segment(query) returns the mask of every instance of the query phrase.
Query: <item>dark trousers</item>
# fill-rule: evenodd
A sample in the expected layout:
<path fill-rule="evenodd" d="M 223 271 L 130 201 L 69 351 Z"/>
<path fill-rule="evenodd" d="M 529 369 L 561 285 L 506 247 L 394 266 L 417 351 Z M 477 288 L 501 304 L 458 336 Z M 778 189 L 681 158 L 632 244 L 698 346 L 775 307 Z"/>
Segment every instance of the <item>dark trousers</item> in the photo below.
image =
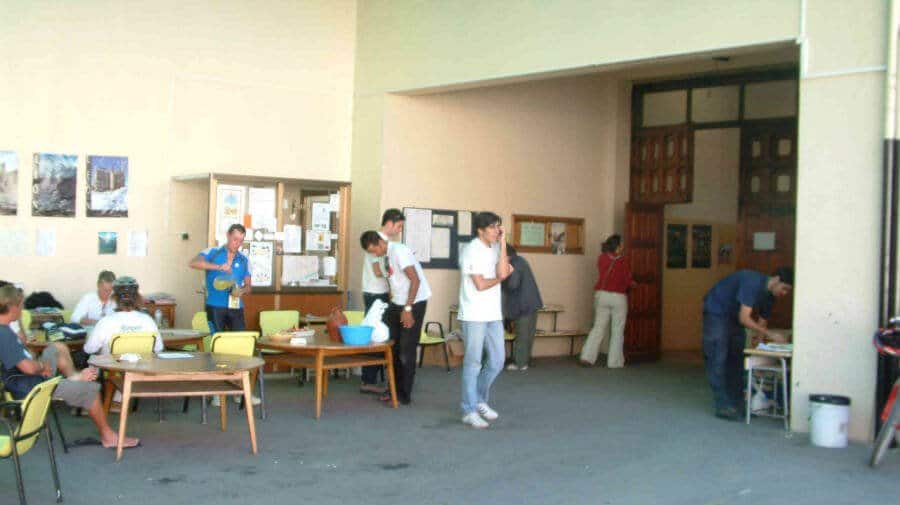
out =
<path fill-rule="evenodd" d="M 243 309 L 232 309 L 225 307 L 217 307 L 206 305 L 206 312 L 211 334 L 223 331 L 241 331 L 246 330 Z"/>
<path fill-rule="evenodd" d="M 362 366 L 362 383 L 365 384 L 372 385 L 377 383 L 379 373 L 381 373 L 382 378 L 384 377 L 383 366 L 379 365 Z M 378 294 L 363 292 L 364 308 L 365 313 L 369 313 L 368 312 L 375 300 L 381 300 L 389 304 L 389 299 L 387 293 Z M 383 320 L 387 320 L 387 311 L 385 311 Z"/>
<path fill-rule="evenodd" d="M 390 304 L 388 310 L 388 324 L 393 345 L 393 360 L 398 399 L 402 403 L 407 404 L 411 401 L 411 397 L 416 369 L 417 348 L 423 323 L 424 316 L 426 309 L 427 301 L 422 301 L 412 305 L 412 312 L 414 323 L 411 328 L 404 328 L 401 321 L 401 316 L 403 312 L 403 306 Z"/>
<path fill-rule="evenodd" d="M 727 408 L 740 408 L 743 404 L 743 352 L 746 340 L 745 330 L 734 317 L 725 317 L 713 314 L 703 313 L 703 348 L 707 378 L 713 393 L 714 407 L 718 409 Z"/>

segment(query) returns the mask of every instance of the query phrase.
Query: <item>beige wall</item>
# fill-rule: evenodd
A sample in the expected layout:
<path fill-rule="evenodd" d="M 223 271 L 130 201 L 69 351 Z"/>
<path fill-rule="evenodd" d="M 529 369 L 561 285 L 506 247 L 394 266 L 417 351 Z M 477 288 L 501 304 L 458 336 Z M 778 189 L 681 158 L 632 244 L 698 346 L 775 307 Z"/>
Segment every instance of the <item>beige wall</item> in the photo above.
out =
<path fill-rule="evenodd" d="M 663 351 L 699 351 L 701 347 L 702 323 L 702 297 L 716 282 L 734 271 L 735 256 L 733 251 L 730 264 L 719 264 L 717 252 L 721 244 L 735 244 L 737 218 L 740 135 L 740 128 L 696 130 L 694 134 L 694 183 L 693 202 L 686 204 L 672 204 L 665 207 L 665 224 L 688 224 L 688 266 L 684 269 L 669 269 L 663 263 L 663 307 L 661 343 Z M 705 224 L 714 226 L 711 249 L 712 263 L 710 268 L 691 268 L 690 261 L 692 242 L 690 238 L 690 225 Z"/>
<path fill-rule="evenodd" d="M 51 290 L 68 307 L 93 286 L 100 268 L 137 276 L 145 292 L 165 290 L 178 296 L 180 325 L 202 304 L 194 292 L 202 277 L 184 265 L 205 243 L 207 199 L 199 184 L 172 183 L 173 175 L 216 171 L 230 173 L 349 180 L 353 68 L 355 44 L 355 2 L 348 0 L 266 1 L 264 9 L 256 2 L 168 1 L 153 2 L 119 1 L 54 2 L 50 1 L 0 1 L 0 16 L 7 21 L 0 35 L 4 76 L 0 81 L 0 149 L 18 151 L 21 161 L 19 216 L 0 218 L 0 227 L 28 231 L 27 256 L 12 258 L 2 277 L 24 282 L 28 290 Z M 77 218 L 32 218 L 30 214 L 31 156 L 33 152 L 73 153 L 79 156 Z M 118 219 L 85 218 L 85 156 L 89 154 L 119 155 L 129 157 L 129 218 Z M 57 256 L 40 258 L 33 256 L 36 229 L 56 229 L 58 244 Z M 141 259 L 126 256 L 128 230 L 149 230 L 149 256 Z M 120 252 L 114 256 L 97 256 L 97 231 L 118 231 Z M 182 231 L 191 233 L 188 241 L 179 239 Z"/>
<path fill-rule="evenodd" d="M 596 274 L 594 266 L 602 238 L 613 231 L 613 194 L 617 179 L 625 175 L 616 173 L 616 133 L 618 121 L 618 89 L 615 80 L 601 77 L 583 77 L 529 83 L 417 97 L 389 96 L 384 129 L 385 149 L 381 208 L 410 206 L 495 211 L 509 224 L 513 213 L 553 215 L 585 218 L 586 254 L 580 255 L 524 254 L 537 276 L 545 303 L 562 303 L 567 311 L 559 316 L 559 328 L 585 327 L 591 319 L 591 293 Z M 426 274 L 433 291 L 426 319 L 446 321 L 447 306 L 458 301 L 459 270 L 427 269 Z M 535 354 L 567 352 L 568 342 L 541 341 Z M 547 328 L 550 320 L 541 322 Z"/>

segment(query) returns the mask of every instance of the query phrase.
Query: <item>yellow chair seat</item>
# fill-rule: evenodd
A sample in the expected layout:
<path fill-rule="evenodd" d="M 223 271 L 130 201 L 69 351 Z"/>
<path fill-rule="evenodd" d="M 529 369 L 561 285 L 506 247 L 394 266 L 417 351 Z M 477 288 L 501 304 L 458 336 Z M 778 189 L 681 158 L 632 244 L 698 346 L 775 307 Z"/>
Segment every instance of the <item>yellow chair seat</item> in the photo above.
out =
<path fill-rule="evenodd" d="M 11 456 L 11 447 L 12 449 L 10 438 L 9 436 L 0 436 L 0 458 L 5 458 Z"/>
<path fill-rule="evenodd" d="M 512 341 L 516 339 L 516 337 L 515 333 L 507 332 L 505 332 L 504 337 L 505 341 Z"/>
<path fill-rule="evenodd" d="M 419 344 L 422 345 L 435 345 L 440 344 L 445 342 L 445 338 L 433 336 L 428 334 L 423 331 L 420 337 Z"/>

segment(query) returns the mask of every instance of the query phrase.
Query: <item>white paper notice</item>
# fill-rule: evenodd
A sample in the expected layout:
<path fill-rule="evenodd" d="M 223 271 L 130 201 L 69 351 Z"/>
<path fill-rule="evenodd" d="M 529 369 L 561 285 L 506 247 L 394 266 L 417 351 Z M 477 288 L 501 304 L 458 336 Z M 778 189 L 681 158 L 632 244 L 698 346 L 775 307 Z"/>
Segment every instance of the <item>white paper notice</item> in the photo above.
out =
<path fill-rule="evenodd" d="M 330 231 L 330 207 L 329 203 L 317 202 L 312 203 L 312 230 L 319 231 Z"/>
<path fill-rule="evenodd" d="M 757 232 L 753 234 L 753 250 L 760 251 L 768 251 L 775 250 L 775 242 L 776 236 L 775 232 Z"/>
<path fill-rule="evenodd" d="M 55 229 L 38 229 L 36 236 L 36 256 L 56 256 L 56 234 Z"/>
<path fill-rule="evenodd" d="M 283 255 L 282 282 L 283 285 L 296 285 L 309 282 L 318 279 L 319 263 L 319 256 L 314 256 Z"/>
<path fill-rule="evenodd" d="M 432 213 L 430 209 L 420 209 L 408 208 L 404 210 L 406 221 L 404 227 L 404 242 L 412 251 L 420 263 L 430 263 L 431 253 L 430 249 L 431 245 Z"/>
<path fill-rule="evenodd" d="M 337 265 L 336 258 L 330 256 L 322 258 L 323 272 L 323 276 L 328 277 L 332 277 L 336 275 L 337 271 Z"/>
<path fill-rule="evenodd" d="M 330 201 L 329 199 L 329 204 L 331 212 L 340 212 L 340 195 L 337 193 L 329 195 Z"/>
<path fill-rule="evenodd" d="M 327 251 L 331 249 L 330 233 L 324 231 L 306 230 L 306 251 Z"/>
<path fill-rule="evenodd" d="M 20 230 L 0 229 L 0 256 L 23 256 L 26 252 L 25 245 L 27 240 L 26 231 Z"/>
<path fill-rule="evenodd" d="M 240 186 L 226 185 L 222 184 L 217 186 L 216 221 L 216 236 L 220 241 L 224 239 L 228 228 L 233 224 L 238 223 L 242 223 L 244 207 L 244 187 Z"/>
<path fill-rule="evenodd" d="M 449 259 L 450 257 L 451 236 L 449 228 L 439 228 L 437 227 L 432 229 L 430 249 L 432 259 Z"/>
<path fill-rule="evenodd" d="M 298 253 L 302 252 L 302 247 L 301 243 L 302 239 L 302 227 L 295 225 L 284 225 L 284 233 L 283 248 L 285 253 Z"/>
<path fill-rule="evenodd" d="M 148 252 L 148 231 L 129 231 L 128 252 L 128 256 L 142 257 L 146 257 Z"/>
<path fill-rule="evenodd" d="M 271 231 L 275 230 L 277 226 L 276 215 L 276 191 L 274 187 L 265 187 L 261 188 L 253 187 L 248 188 L 248 212 L 252 217 L 252 225 L 254 229 L 263 229 Z"/>
<path fill-rule="evenodd" d="M 251 276 L 251 282 L 253 287 L 266 287 L 272 285 L 272 274 L 273 242 L 254 242 L 250 243 L 248 258 L 250 262 Z"/>
<path fill-rule="evenodd" d="M 468 211 L 459 211 L 458 213 L 457 234 L 460 236 L 468 236 L 472 234 L 472 213 Z"/>
<path fill-rule="evenodd" d="M 454 219 L 452 215 L 438 214 L 434 214 L 432 217 L 432 222 L 433 226 L 441 226 L 452 227 L 454 223 Z"/>

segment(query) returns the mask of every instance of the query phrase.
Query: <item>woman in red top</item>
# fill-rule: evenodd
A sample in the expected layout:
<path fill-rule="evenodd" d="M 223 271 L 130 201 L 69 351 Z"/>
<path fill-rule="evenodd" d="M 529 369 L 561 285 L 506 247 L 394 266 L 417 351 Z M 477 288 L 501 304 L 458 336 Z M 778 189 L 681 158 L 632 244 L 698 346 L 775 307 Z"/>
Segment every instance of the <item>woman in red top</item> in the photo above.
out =
<path fill-rule="evenodd" d="M 584 366 L 591 366 L 595 364 L 600 346 L 605 339 L 611 327 L 611 332 L 607 362 L 608 368 L 620 368 L 624 366 L 623 344 L 628 302 L 626 296 L 627 291 L 633 283 L 628 259 L 622 255 L 623 251 L 621 236 L 616 234 L 609 237 L 601 246 L 602 253 L 598 258 L 599 277 L 594 289 L 595 321 L 581 351 L 579 363 Z"/>

